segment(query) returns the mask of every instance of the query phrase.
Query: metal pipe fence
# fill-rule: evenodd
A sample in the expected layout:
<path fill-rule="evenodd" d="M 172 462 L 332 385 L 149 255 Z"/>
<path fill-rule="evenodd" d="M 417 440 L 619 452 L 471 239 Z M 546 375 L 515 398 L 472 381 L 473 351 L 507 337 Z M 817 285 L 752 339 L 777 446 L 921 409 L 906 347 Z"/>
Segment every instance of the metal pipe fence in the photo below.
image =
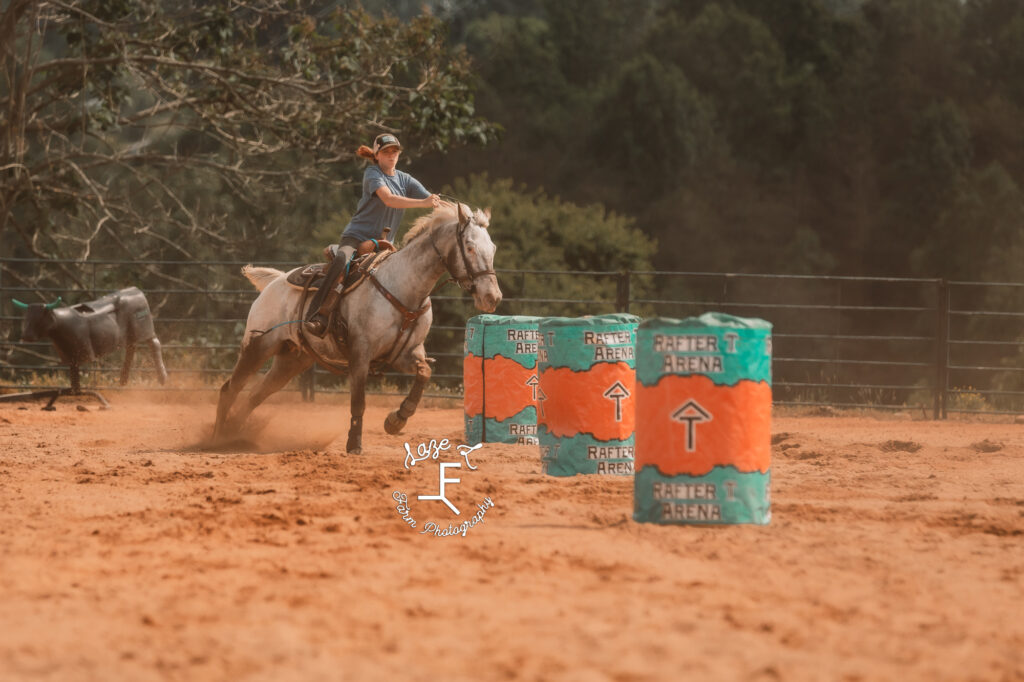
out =
<path fill-rule="evenodd" d="M 1024 283 L 961 282 L 930 279 L 651 271 L 596 272 L 590 271 L 498 270 L 498 275 L 505 297 L 497 313 L 545 316 L 629 312 L 642 316 L 685 317 L 713 311 L 766 319 L 773 323 L 773 397 L 776 405 L 849 407 L 912 410 L 937 419 L 951 413 L 1024 414 Z M 60 296 L 69 304 L 90 300 L 125 286 L 139 286 L 149 299 L 171 377 L 168 387 L 216 390 L 232 369 L 249 307 L 257 294 L 239 274 L 243 261 L 196 262 L 95 260 L 87 262 L 0 258 L 0 390 L 62 385 L 66 378 L 50 344 L 20 342 L 20 312 L 11 305 L 11 297 L 27 302 L 50 301 Z M 463 333 L 466 320 L 476 314 L 471 298 L 453 286 L 432 295 L 434 323 L 427 341 L 428 354 L 437 359 L 431 396 L 461 398 Z M 344 392 L 345 380 L 315 367 L 292 387 L 310 400 L 319 392 Z M 83 370 L 83 387 L 114 390 L 121 358 L 109 357 Z M 405 393 L 410 378 L 389 371 L 378 378 L 371 391 L 388 394 Z M 135 354 L 140 366 L 131 387 L 157 391 L 150 362 L 145 352 Z M 286 271 L 302 263 L 270 263 Z"/>

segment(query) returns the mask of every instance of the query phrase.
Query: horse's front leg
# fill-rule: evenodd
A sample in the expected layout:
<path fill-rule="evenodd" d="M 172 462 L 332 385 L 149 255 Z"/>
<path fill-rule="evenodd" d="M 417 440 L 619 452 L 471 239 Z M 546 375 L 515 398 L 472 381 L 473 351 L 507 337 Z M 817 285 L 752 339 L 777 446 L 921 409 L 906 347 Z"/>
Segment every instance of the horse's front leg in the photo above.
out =
<path fill-rule="evenodd" d="M 424 390 L 432 375 L 432 371 L 426 357 L 422 343 L 393 365 L 397 370 L 410 374 L 416 374 L 408 395 L 402 402 L 398 410 L 391 412 L 385 420 L 384 427 L 387 433 L 393 435 L 400 433 L 411 416 L 415 413 Z"/>
<path fill-rule="evenodd" d="M 369 362 L 364 358 L 357 359 L 350 357 L 349 373 L 350 381 L 350 405 L 351 419 L 346 448 L 346 452 L 354 454 L 362 454 L 362 423 L 365 410 L 365 391 Z"/>

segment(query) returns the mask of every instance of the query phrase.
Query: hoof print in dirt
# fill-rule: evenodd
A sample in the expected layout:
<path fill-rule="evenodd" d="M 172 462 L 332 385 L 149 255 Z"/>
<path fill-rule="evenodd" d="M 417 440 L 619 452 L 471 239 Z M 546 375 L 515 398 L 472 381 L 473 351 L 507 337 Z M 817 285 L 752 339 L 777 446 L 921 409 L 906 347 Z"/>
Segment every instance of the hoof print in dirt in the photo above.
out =
<path fill-rule="evenodd" d="M 987 439 L 972 444 L 971 448 L 977 452 L 982 453 L 990 453 L 997 452 L 1003 449 L 1004 445 L 1001 443 Z"/>
<path fill-rule="evenodd" d="M 890 440 L 878 445 L 879 449 L 884 452 L 904 452 L 913 453 L 921 450 L 922 445 L 918 443 L 910 441 Z"/>

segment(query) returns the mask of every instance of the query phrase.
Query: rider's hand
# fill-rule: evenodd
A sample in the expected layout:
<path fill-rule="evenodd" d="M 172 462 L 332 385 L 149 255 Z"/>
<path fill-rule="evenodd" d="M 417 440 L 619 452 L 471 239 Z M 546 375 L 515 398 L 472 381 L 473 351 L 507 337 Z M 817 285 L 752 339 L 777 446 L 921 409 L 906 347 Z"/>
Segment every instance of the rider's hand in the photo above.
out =
<path fill-rule="evenodd" d="M 428 202 L 427 207 L 436 208 L 440 206 L 442 202 L 438 194 L 431 194 L 428 198 L 429 204 Z"/>

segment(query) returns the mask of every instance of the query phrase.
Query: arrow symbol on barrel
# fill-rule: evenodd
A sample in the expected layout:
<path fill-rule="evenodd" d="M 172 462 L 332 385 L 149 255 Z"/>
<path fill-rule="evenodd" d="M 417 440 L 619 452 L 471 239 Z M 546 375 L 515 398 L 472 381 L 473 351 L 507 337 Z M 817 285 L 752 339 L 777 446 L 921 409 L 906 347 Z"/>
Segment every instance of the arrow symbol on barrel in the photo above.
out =
<path fill-rule="evenodd" d="M 684 423 L 686 428 L 686 450 L 692 452 L 696 450 L 696 425 L 705 422 L 712 420 L 712 415 L 708 412 L 694 400 L 690 400 L 681 406 L 671 415 L 671 420 Z"/>
<path fill-rule="evenodd" d="M 602 394 L 606 399 L 613 400 L 615 404 L 615 421 L 622 422 L 622 412 L 621 403 L 622 399 L 631 396 L 628 390 L 621 382 L 617 381 Z"/>
<path fill-rule="evenodd" d="M 541 416 L 546 416 L 544 409 L 544 402 L 548 398 L 541 388 L 537 385 L 536 392 L 538 407 Z"/>
<path fill-rule="evenodd" d="M 532 391 L 532 400 L 536 401 L 538 398 L 538 390 L 539 380 L 537 375 L 533 374 L 525 381 L 525 385 L 531 387 Z"/>

